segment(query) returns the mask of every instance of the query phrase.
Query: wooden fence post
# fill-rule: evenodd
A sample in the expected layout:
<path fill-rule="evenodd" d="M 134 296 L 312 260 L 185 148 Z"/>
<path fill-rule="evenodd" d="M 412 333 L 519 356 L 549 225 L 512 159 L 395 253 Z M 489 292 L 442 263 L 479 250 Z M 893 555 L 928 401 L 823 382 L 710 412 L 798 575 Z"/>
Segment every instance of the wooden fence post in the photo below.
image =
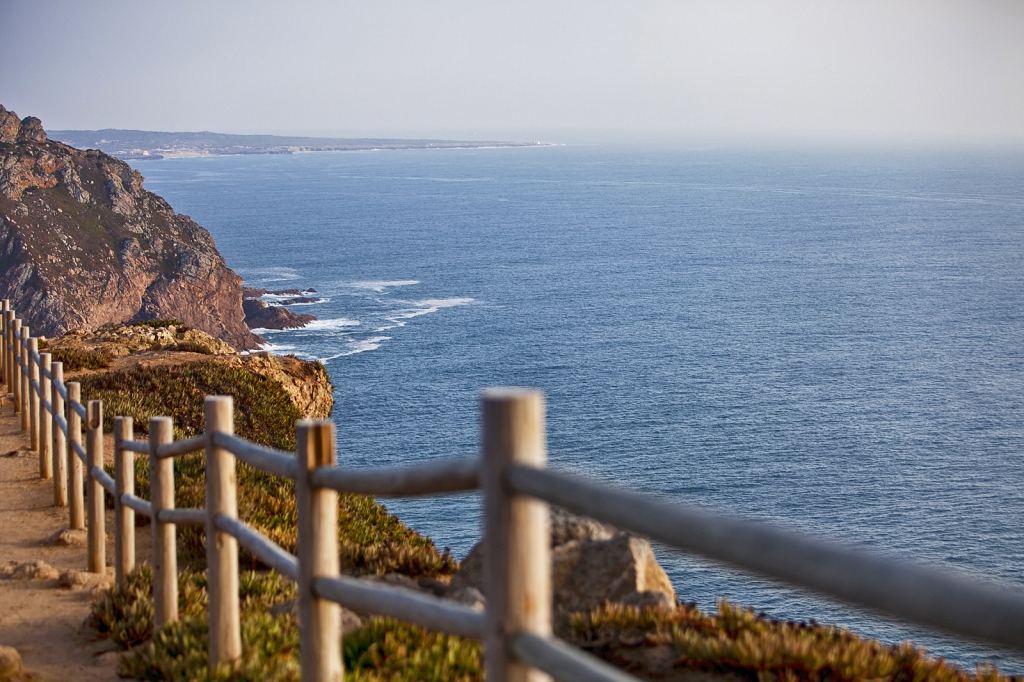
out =
<path fill-rule="evenodd" d="M 55 386 L 59 383 L 63 383 L 63 367 L 62 362 L 51 362 L 51 399 L 53 410 L 51 425 L 53 438 L 52 447 L 52 459 L 54 490 L 54 506 L 64 507 L 68 505 L 67 467 L 66 469 L 67 443 L 66 438 L 59 425 L 58 416 L 65 417 L 65 401 Z"/>
<path fill-rule="evenodd" d="M 82 444 L 82 423 L 80 415 L 74 408 L 75 403 L 80 403 L 81 397 L 80 386 L 79 382 L 70 382 L 66 385 L 68 393 L 68 408 L 67 412 L 68 428 L 68 442 L 67 455 L 68 459 L 69 525 L 70 529 L 79 530 L 85 528 L 85 517 L 83 479 L 83 464 L 75 450 L 73 443 Z"/>
<path fill-rule="evenodd" d="M 546 441 L 544 419 L 544 400 L 541 392 L 522 389 L 490 389 L 482 394 L 482 463 L 481 482 L 484 495 L 484 576 L 487 602 L 485 640 L 485 676 L 488 682 L 538 682 L 551 680 L 548 675 L 521 664 L 508 655 L 505 645 L 508 637 L 518 632 L 527 632 L 540 636 L 551 636 L 550 530 L 547 504 L 542 501 L 508 494 L 503 485 L 503 472 L 509 464 L 543 467 L 546 463 Z"/>
<path fill-rule="evenodd" d="M 332 601 L 317 597 L 311 590 L 311 581 L 317 577 L 338 577 L 339 561 L 337 532 L 337 493 L 334 489 L 310 487 L 309 472 L 320 466 L 335 466 L 335 444 L 333 422 L 301 420 L 297 424 L 297 465 L 296 500 L 298 520 L 297 554 L 299 567 L 297 600 L 300 632 L 300 661 L 302 682 L 341 682 L 343 676 L 341 654 L 340 606 Z"/>
<path fill-rule="evenodd" d="M 124 585 L 128 575 L 135 567 L 135 511 L 122 503 L 121 496 L 126 493 L 134 496 L 134 453 L 121 447 L 123 442 L 133 440 L 133 421 L 132 417 L 116 416 L 113 423 L 114 445 L 115 489 L 114 502 L 115 506 L 114 517 L 115 524 L 114 545 L 115 558 L 114 563 L 116 584 L 120 586 Z"/>
<path fill-rule="evenodd" d="M 86 436 L 88 495 L 88 551 L 87 571 L 102 574 L 106 571 L 105 548 L 105 520 L 104 489 L 98 480 L 91 474 L 94 468 L 103 469 L 103 433 L 102 402 L 98 400 L 90 400 L 87 404 L 87 438 Z"/>
<path fill-rule="evenodd" d="M 40 392 L 32 385 L 33 381 L 39 386 L 40 377 L 39 364 L 35 359 L 34 354 L 38 354 L 38 337 L 28 337 L 28 351 L 26 355 L 29 371 L 29 382 L 27 392 L 29 399 L 29 417 L 31 450 L 40 453 L 39 438 L 40 406 Z M 46 468 L 40 456 L 40 478 L 46 478 L 45 473 Z"/>
<path fill-rule="evenodd" d="M 40 460 L 40 476 L 44 479 L 49 479 L 53 477 L 52 454 L 52 416 L 44 406 L 44 402 L 52 408 L 51 397 L 51 380 L 46 378 L 46 374 L 50 373 L 51 365 L 51 355 L 47 353 L 40 353 L 40 360 L 37 372 L 38 376 L 39 392 L 37 402 L 39 406 L 38 413 L 38 452 Z"/>
<path fill-rule="evenodd" d="M 21 356 L 20 350 L 21 320 L 15 319 L 11 319 L 11 342 L 13 347 L 10 352 L 12 361 L 11 370 L 11 391 L 14 396 L 15 409 L 17 413 L 22 413 L 21 392 L 21 374 L 20 370 Z"/>
<path fill-rule="evenodd" d="M 238 568 L 238 544 L 234 537 L 215 528 L 215 519 L 219 515 L 237 519 L 236 464 L 234 454 L 213 444 L 214 433 L 233 434 L 233 400 L 231 396 L 207 396 L 205 400 L 207 533 L 206 537 L 208 593 L 209 597 L 209 665 L 212 670 L 217 664 L 237 660 L 241 655 Z"/>
<path fill-rule="evenodd" d="M 158 446 L 173 441 L 173 420 L 169 417 L 153 417 L 149 422 L 150 495 L 153 512 L 152 524 L 153 542 L 152 556 L 154 613 L 154 624 L 157 629 L 178 619 L 178 581 L 177 570 L 176 525 L 172 523 L 164 523 L 159 520 L 160 510 L 175 508 L 173 460 L 168 458 L 158 458 L 156 452 Z"/>
<path fill-rule="evenodd" d="M 29 381 L 29 374 L 28 339 L 30 335 L 30 328 L 23 325 L 21 329 L 19 348 L 21 371 L 19 372 L 20 376 L 21 419 L 22 427 L 22 431 L 26 433 L 30 433 L 30 424 L 29 420 L 30 414 L 29 404 L 30 400 Z"/>

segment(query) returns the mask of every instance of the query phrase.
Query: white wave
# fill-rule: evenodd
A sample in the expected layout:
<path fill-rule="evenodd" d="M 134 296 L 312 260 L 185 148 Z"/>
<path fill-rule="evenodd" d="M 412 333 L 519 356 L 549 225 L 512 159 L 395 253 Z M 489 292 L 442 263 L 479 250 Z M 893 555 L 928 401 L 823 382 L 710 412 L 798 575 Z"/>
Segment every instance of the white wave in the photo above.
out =
<path fill-rule="evenodd" d="M 276 344 L 269 342 L 260 345 L 260 350 L 269 352 L 273 354 L 279 354 L 289 351 L 293 351 L 297 348 L 295 345 L 281 344 Z"/>
<path fill-rule="evenodd" d="M 288 301 L 295 296 L 291 297 L 280 296 L 273 299 L 263 297 L 269 307 L 287 307 L 313 305 L 330 301 L 330 298 L 319 298 L 311 301 L 298 303 L 288 303 Z"/>
<path fill-rule="evenodd" d="M 394 315 L 385 319 L 401 326 L 400 320 L 408 319 L 436 312 L 441 309 L 444 308 L 466 305 L 474 301 L 474 298 L 450 298 L 446 299 L 430 299 L 412 303 L 417 308 L 412 308 L 400 310 Z"/>
<path fill-rule="evenodd" d="M 313 321 L 308 324 L 302 329 L 316 331 L 325 331 L 342 329 L 348 327 L 357 326 L 361 325 L 360 321 L 342 317 L 330 319 Z"/>
<path fill-rule="evenodd" d="M 366 281 L 354 282 L 348 285 L 355 288 L 371 290 L 377 293 L 384 293 L 385 289 L 393 287 L 409 286 L 421 283 L 417 280 L 393 280 L 391 281 Z"/>
<path fill-rule="evenodd" d="M 295 269 L 287 267 L 269 267 L 267 268 L 248 269 L 243 271 L 246 274 L 251 274 L 255 276 L 250 279 L 258 282 L 265 283 L 298 279 L 299 277 Z"/>
<path fill-rule="evenodd" d="M 253 328 L 251 332 L 261 335 L 274 334 L 283 332 L 306 331 L 333 331 L 342 329 L 347 327 L 358 326 L 361 324 L 358 320 L 354 320 L 346 318 L 332 318 L 334 319 L 316 320 L 311 322 L 302 327 L 295 327 L 283 329 Z"/>
<path fill-rule="evenodd" d="M 376 336 L 363 340 L 351 341 L 349 350 L 330 356 L 320 359 L 324 362 L 341 357 L 349 356 L 360 353 L 378 349 L 382 342 L 392 339 L 387 336 Z"/>

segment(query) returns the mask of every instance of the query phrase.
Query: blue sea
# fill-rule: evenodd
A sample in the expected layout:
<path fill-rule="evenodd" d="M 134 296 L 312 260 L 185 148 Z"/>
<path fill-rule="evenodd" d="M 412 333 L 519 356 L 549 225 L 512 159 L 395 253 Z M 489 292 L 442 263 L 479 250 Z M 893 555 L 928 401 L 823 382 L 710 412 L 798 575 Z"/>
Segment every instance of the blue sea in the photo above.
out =
<path fill-rule="evenodd" d="M 753 151 L 597 146 L 216 157 L 135 162 L 150 189 L 210 230 L 226 260 L 252 287 L 315 289 L 320 302 L 292 308 L 320 318 L 306 329 L 264 333 L 273 351 L 324 360 L 335 386 L 339 458 L 344 465 L 371 466 L 417 462 L 477 453 L 479 391 L 493 385 L 536 386 L 546 392 L 551 465 L 661 497 L 785 526 L 1016 586 L 1024 586 L 1024 154 L 986 151 Z M 658 548 L 680 597 L 713 609 L 717 596 L 785 618 L 832 622 L 889 642 L 910 639 L 971 669 L 989 659 L 1008 672 L 1024 673 L 1024 659 L 875 617 L 856 609 Z M 419 500 L 387 500 L 387 508 L 461 558 L 480 537 L 480 499 L 469 494 Z"/>

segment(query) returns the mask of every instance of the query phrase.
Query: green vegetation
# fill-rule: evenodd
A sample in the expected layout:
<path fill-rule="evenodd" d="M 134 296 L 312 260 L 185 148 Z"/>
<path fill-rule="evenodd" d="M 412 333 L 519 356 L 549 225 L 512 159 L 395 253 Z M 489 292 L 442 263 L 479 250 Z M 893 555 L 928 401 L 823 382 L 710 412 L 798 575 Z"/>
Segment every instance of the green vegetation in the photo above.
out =
<path fill-rule="evenodd" d="M 1006 681 L 995 669 L 983 668 L 973 676 L 908 644 L 887 646 L 835 627 L 772 620 L 721 601 L 716 615 L 705 614 L 690 604 L 671 609 L 643 609 L 611 605 L 573 616 L 568 630 L 560 635 L 608 660 L 642 674 L 643 648 L 669 653 L 673 668 L 732 674 L 757 682 L 839 682 L 860 680 L 966 682 L 973 679 L 989 682 Z M 272 616 L 271 607 L 295 598 L 295 586 L 268 570 L 251 554 L 241 553 L 240 593 L 242 609 L 243 656 L 237 665 L 208 669 L 204 532 L 194 526 L 179 527 L 179 557 L 186 568 L 179 577 L 179 621 L 154 634 L 151 592 L 152 574 L 145 565 L 136 570 L 123 588 L 117 588 L 93 606 L 92 625 L 128 651 L 122 657 L 120 674 L 140 680 L 298 681 L 298 624 L 290 612 Z M 144 431 L 149 416 L 174 415 L 176 438 L 193 436 L 203 429 L 203 396 L 213 394 L 235 395 L 235 431 L 240 436 L 283 451 L 294 449 L 294 422 L 300 415 L 280 385 L 239 366 L 198 361 L 190 364 L 93 375 L 82 380 L 84 397 L 104 399 L 107 420 L 118 414 L 133 416 L 138 430 Z M 372 618 L 342 639 L 346 679 L 368 682 L 477 681 L 483 678 L 480 644 L 384 618 Z M 417 578 L 452 574 L 458 565 L 447 553 L 439 554 L 430 540 L 410 530 L 370 497 L 340 495 L 338 532 L 343 570 L 350 574 L 399 572 Z M 285 549 L 295 551 L 296 517 L 294 483 L 239 463 L 237 472 L 239 516 Z M 203 507 L 205 499 L 203 459 L 199 454 L 175 460 L 175 493 L 178 507 Z M 141 457 L 136 459 L 137 493 L 148 498 L 148 461 Z"/>
<path fill-rule="evenodd" d="M 52 362 L 63 362 L 63 369 L 65 373 L 71 372 L 83 369 L 103 369 L 110 366 L 112 358 L 109 354 L 100 351 L 82 348 L 68 347 L 66 348 L 55 348 L 51 350 Z"/>
<path fill-rule="evenodd" d="M 172 327 L 172 326 L 179 327 L 184 326 L 181 321 L 174 319 L 158 319 L 156 320 L 152 320 L 136 322 L 129 325 L 137 327 L 144 326 L 158 329 Z"/>
<path fill-rule="evenodd" d="M 207 659 L 207 599 L 205 574 L 186 570 L 179 577 L 179 620 L 153 635 L 152 628 L 152 573 L 149 565 L 142 565 L 131 574 L 125 586 L 116 589 L 94 605 L 90 625 L 131 651 L 122 656 L 120 675 L 142 680 L 299 681 L 297 620 L 290 613 L 272 615 L 269 608 L 295 598 L 295 587 L 272 572 L 245 571 L 240 575 L 243 657 L 235 667 L 226 666 L 210 671 Z M 369 618 L 362 627 L 343 638 L 343 653 L 347 679 L 365 682 L 465 681 L 482 681 L 480 644 L 454 636 L 426 631 L 418 627 L 383 618 Z"/>
<path fill-rule="evenodd" d="M 717 673 L 732 673 L 749 680 L 789 682 L 852 682 L 864 680 L 962 682 L 973 680 L 992 682 L 1009 680 L 992 668 L 980 668 L 976 675 L 971 675 L 940 659 L 929 657 L 924 650 L 907 643 L 887 646 L 833 626 L 772 620 L 749 609 L 741 609 L 722 599 L 714 616 L 703 613 L 693 605 L 682 605 L 673 610 L 607 605 L 588 614 L 576 614 L 571 621 L 570 640 L 616 663 L 617 653 L 626 648 L 672 646 L 675 656 L 674 667 Z"/>
<path fill-rule="evenodd" d="M 82 398 L 104 400 L 104 429 L 111 430 L 114 415 L 132 416 L 137 432 L 146 433 L 149 416 L 174 415 L 176 438 L 187 438 L 202 432 L 204 422 L 203 401 L 206 395 L 233 395 L 235 400 L 235 433 L 243 438 L 285 451 L 295 449 L 294 423 L 301 415 L 279 383 L 259 375 L 242 366 L 208 362 L 197 362 L 171 367 L 136 368 L 127 371 L 96 374 L 82 379 Z M 458 567 L 451 555 L 439 553 L 431 541 L 408 528 L 370 497 L 342 493 L 339 497 L 339 539 L 343 569 L 353 573 L 381 573 L 398 572 L 415 577 L 449 575 Z M 295 552 L 297 521 L 294 482 L 239 463 L 237 472 L 239 517 L 287 550 Z M 175 460 L 175 503 L 181 507 L 202 507 L 205 503 L 205 472 L 201 453 Z M 205 534 L 199 527 L 181 527 L 182 560 L 201 568 L 205 559 Z M 137 492 L 148 498 L 148 461 L 137 457 Z M 252 554 L 242 551 L 241 564 L 255 569 L 262 566 Z"/>

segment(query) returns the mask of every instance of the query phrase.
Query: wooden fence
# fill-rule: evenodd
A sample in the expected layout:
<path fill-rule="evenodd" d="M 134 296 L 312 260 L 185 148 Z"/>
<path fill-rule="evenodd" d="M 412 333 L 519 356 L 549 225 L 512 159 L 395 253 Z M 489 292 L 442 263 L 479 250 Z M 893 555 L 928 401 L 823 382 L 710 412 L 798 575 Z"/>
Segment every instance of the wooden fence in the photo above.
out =
<path fill-rule="evenodd" d="M 132 418 L 114 417 L 114 479 L 103 470 L 102 403 L 93 399 L 83 404 L 78 382 L 64 383 L 62 365 L 38 349 L 38 340 L 2 301 L 0 372 L 39 458 L 40 477 L 53 479 L 55 506 L 68 506 L 70 528 L 88 528 L 87 565 L 90 572 L 105 571 L 104 491 L 114 497 L 114 579 L 121 585 L 135 565 L 135 513 L 151 518 L 154 618 L 157 629 L 178 618 L 176 526 L 189 524 L 205 526 L 209 593 L 209 659 L 212 664 L 236 660 L 241 654 L 238 571 L 239 544 L 297 584 L 302 680 L 335 682 L 342 680 L 340 604 L 359 612 L 390 616 L 440 631 L 483 640 L 488 681 L 599 680 L 621 682 L 638 679 L 552 637 L 548 504 L 554 504 L 701 556 L 908 621 L 1024 653 L 1024 591 L 980 582 L 860 549 L 855 549 L 772 527 L 659 500 L 546 468 L 544 401 L 539 391 L 494 388 L 482 394 L 482 442 L 480 458 L 448 460 L 400 468 L 346 470 L 337 466 L 332 422 L 301 420 L 297 422 L 297 453 L 269 449 L 233 436 L 233 404 L 230 395 L 205 398 L 205 433 L 175 442 L 171 417 L 151 417 L 148 441 L 134 440 Z M 336 518 L 338 491 L 388 497 L 439 494 L 478 489 L 483 490 L 486 612 L 417 592 L 340 576 Z M 298 524 L 297 554 L 293 556 L 238 518 L 234 467 L 238 461 L 295 481 Z M 200 450 L 206 452 L 206 508 L 175 508 L 172 458 Z M 149 457 L 151 500 L 134 495 L 134 454 Z"/>

